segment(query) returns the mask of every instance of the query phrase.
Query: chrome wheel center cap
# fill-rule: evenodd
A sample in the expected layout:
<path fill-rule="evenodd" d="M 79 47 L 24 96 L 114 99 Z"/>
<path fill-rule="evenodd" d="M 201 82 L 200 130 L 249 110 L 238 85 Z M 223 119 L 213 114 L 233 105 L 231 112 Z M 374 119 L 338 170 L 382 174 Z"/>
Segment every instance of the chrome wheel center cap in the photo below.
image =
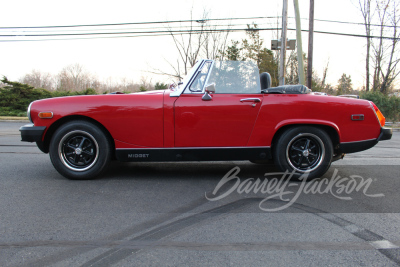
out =
<path fill-rule="evenodd" d="M 303 154 L 304 157 L 308 157 L 309 155 L 309 150 L 303 150 L 302 154 Z"/>
<path fill-rule="evenodd" d="M 75 151 L 76 154 L 79 155 L 82 153 L 82 149 L 80 148 L 76 148 Z"/>

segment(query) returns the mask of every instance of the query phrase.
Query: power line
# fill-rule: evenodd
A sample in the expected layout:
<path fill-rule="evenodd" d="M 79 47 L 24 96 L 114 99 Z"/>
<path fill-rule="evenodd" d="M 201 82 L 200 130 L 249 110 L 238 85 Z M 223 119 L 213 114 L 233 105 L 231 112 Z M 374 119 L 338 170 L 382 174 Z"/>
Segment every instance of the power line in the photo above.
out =
<path fill-rule="evenodd" d="M 103 27 L 114 26 L 137 25 L 161 24 L 176 23 L 184 23 L 191 22 L 202 23 L 210 21 L 217 21 L 236 20 L 240 20 L 263 19 L 280 19 L 282 16 L 268 16 L 266 17 L 253 17 L 231 18 L 221 18 L 207 19 L 193 20 L 195 19 L 187 20 L 160 21 L 146 22 L 133 22 L 127 23 L 95 24 L 68 25 L 46 26 L 20 26 L 0 27 L 0 29 L 8 30 L 9 29 L 35 29 L 58 28 L 67 28 L 90 27 Z M 316 21 L 335 23 L 346 24 L 350 24 L 364 26 L 366 23 L 358 22 L 354 22 L 333 20 L 319 19 L 313 19 Z M 367 24 L 367 25 L 379 27 L 400 28 L 400 26 L 393 25 L 371 24 Z M 308 18 L 302 18 L 302 20 L 308 20 Z M 293 16 L 288 18 L 294 18 Z"/>
<path fill-rule="evenodd" d="M 165 26 L 147 27 L 131 28 L 125 28 L 107 29 L 108 31 L 127 30 L 148 30 L 153 29 L 151 30 L 160 29 L 174 29 L 195 28 L 200 28 L 205 26 L 199 25 L 189 25 L 187 26 L 175 26 L 171 27 Z M 90 31 L 86 29 L 66 29 L 64 30 L 37 30 L 29 31 L 29 33 L 47 33 L 56 32 L 54 33 L 61 32 L 85 32 Z M 249 24 L 214 24 L 212 25 L 207 25 L 207 28 L 226 27 L 245 26 Z M 105 29 L 91 29 L 89 30 L 93 32 L 94 31 L 105 31 Z M 262 25 L 266 25 L 266 23 L 260 23 L 262 24 L 257 24 L 258 26 Z"/>
<path fill-rule="evenodd" d="M 59 38 L 49 39 L 45 39 L 17 40 L 0 40 L 0 44 L 2 42 L 28 42 L 53 41 L 60 41 L 79 40 L 86 40 L 103 39 L 107 39 L 124 38 L 128 38 L 147 37 L 170 36 L 171 34 L 169 33 L 162 33 L 158 34 L 150 34 L 136 35 L 116 36 L 109 36 L 93 37 L 89 37 L 83 38 L 85 37 L 71 38 Z"/>
<path fill-rule="evenodd" d="M 215 29 L 193 30 L 176 30 L 154 31 L 124 32 L 102 33 L 89 33 L 67 34 L 60 34 L 38 35 L 6 35 L 4 36 L 0 35 L 0 37 L 47 37 L 66 36 L 70 37 L 77 36 L 89 36 L 88 38 L 84 38 L 80 37 L 76 38 L 64 38 L 42 39 L 30 39 L 20 40 L 16 39 L 12 40 L 0 40 L 0 42 L 43 41 L 66 40 L 76 40 L 99 39 L 111 38 L 146 37 L 163 36 L 167 35 L 176 34 L 180 35 L 195 34 L 209 33 L 228 32 L 238 32 L 249 31 L 249 28 L 232 28 L 228 29 Z M 383 36 L 371 36 L 356 34 L 340 33 L 336 32 L 318 31 L 314 30 L 314 34 L 315 33 L 346 36 L 351 37 L 372 38 L 394 40 L 400 40 L 400 38 L 396 38 Z M 279 28 L 259 28 L 255 30 L 264 31 L 271 31 L 282 30 Z M 287 30 L 296 31 L 292 27 Z M 308 32 L 308 30 L 301 30 L 304 32 Z M 103 36 L 105 35 L 113 35 L 111 36 Z M 119 35 L 121 36 L 114 36 Z"/>
<path fill-rule="evenodd" d="M 340 33 L 334 32 L 318 31 L 314 30 L 314 33 L 327 34 L 333 35 L 337 35 L 353 37 L 371 38 L 375 39 L 379 39 L 396 40 L 400 40 L 400 38 L 398 37 L 377 36 L 367 35 L 358 34 L 354 34 Z M 304 32 L 308 32 L 308 30 L 301 30 Z M 290 30 L 297 30 L 295 29 L 287 29 Z"/>
<path fill-rule="evenodd" d="M 244 31 L 247 29 L 211 29 L 197 30 L 193 30 L 187 29 L 189 30 L 172 30 L 150 31 L 142 31 L 120 32 L 110 32 L 92 33 L 94 32 L 88 33 L 67 33 L 45 34 L 26 34 L 4 35 L 0 35 L 0 37 L 43 37 L 54 36 L 52 37 L 59 36 L 81 36 L 102 35 L 135 34 L 142 34 L 163 33 L 168 33 L 172 34 L 175 33 L 179 34 L 184 33 L 199 32 L 197 33 L 214 32 L 235 31 Z"/>
<path fill-rule="evenodd" d="M 275 17 L 248 17 L 246 18 L 224 18 L 214 19 L 186 20 L 165 21 L 143 22 L 122 23 L 106 24 L 97 24 L 75 25 L 43 26 L 28 26 L 6 27 L 0 27 L 0 29 L 29 29 L 50 28 L 64 28 L 85 27 L 90 27 L 111 26 L 132 25 L 154 24 L 178 23 L 195 22 L 199 23 L 203 23 L 209 21 L 214 21 L 235 20 L 239 20 L 258 19 L 273 18 L 277 18 Z"/>
<path fill-rule="evenodd" d="M 348 22 L 342 21 L 330 20 L 318 19 L 314 19 L 315 21 L 328 22 L 335 23 L 346 24 L 350 24 L 364 26 L 366 25 L 379 27 L 396 28 L 400 28 L 400 26 L 393 25 L 375 24 L 367 24 L 360 22 Z M 305 18 L 304 18 L 302 19 L 309 20 Z"/>

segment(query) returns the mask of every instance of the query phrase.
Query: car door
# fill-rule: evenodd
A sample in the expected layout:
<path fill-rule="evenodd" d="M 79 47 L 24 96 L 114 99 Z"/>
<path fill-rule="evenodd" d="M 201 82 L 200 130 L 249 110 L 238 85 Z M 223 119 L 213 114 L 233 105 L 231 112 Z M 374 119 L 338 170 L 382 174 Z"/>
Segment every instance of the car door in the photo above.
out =
<path fill-rule="evenodd" d="M 213 79 L 213 73 L 217 66 L 213 65 L 209 79 L 204 78 L 204 69 L 199 71 L 198 78 L 194 79 L 192 85 L 176 100 L 174 105 L 175 121 L 175 147 L 241 147 L 246 146 L 253 129 L 255 122 L 263 100 L 263 96 L 260 89 L 251 89 L 256 92 L 249 92 L 248 88 L 240 88 L 247 86 L 242 84 L 232 84 L 233 78 L 228 77 L 229 83 L 229 88 L 223 85 L 227 84 L 221 81 L 223 74 L 228 76 L 233 75 L 237 76 L 239 74 L 230 72 L 227 74 L 223 72 L 214 75 L 220 79 Z M 211 99 L 203 98 L 205 83 L 215 84 L 215 93 L 210 93 Z M 255 79 L 258 79 L 258 68 L 257 74 Z M 259 83 L 254 85 L 259 88 Z"/>

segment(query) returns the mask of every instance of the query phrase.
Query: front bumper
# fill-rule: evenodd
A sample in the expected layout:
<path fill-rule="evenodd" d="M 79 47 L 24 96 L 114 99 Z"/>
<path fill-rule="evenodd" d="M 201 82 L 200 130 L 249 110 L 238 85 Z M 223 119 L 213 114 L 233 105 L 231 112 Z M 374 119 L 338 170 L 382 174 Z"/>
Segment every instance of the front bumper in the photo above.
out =
<path fill-rule="evenodd" d="M 43 134 L 46 128 L 45 126 L 35 126 L 32 124 L 27 124 L 27 125 L 20 127 L 19 131 L 21 132 L 21 141 L 30 142 L 41 142 Z"/>

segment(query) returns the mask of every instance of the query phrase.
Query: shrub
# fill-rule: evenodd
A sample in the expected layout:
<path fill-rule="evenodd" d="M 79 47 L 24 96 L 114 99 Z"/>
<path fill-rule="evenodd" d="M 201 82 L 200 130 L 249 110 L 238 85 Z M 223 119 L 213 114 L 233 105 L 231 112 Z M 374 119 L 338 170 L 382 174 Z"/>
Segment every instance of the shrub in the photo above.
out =
<path fill-rule="evenodd" d="M 378 108 L 379 108 L 384 115 L 388 121 L 399 121 L 400 119 L 400 98 L 395 96 L 388 96 L 380 92 L 376 91 L 370 91 L 368 92 L 361 92 L 360 95 L 361 98 L 369 100 L 375 103 Z"/>
<path fill-rule="evenodd" d="M 155 90 L 161 90 L 168 89 L 168 84 L 164 84 L 164 83 L 157 82 L 155 85 Z"/>
<path fill-rule="evenodd" d="M 79 92 L 61 91 L 56 91 L 52 92 L 44 89 L 39 88 L 35 88 L 27 84 L 16 82 L 10 81 L 5 77 L 0 81 L 6 85 L 0 89 L 0 116 L 26 116 L 26 112 L 28 107 L 31 102 L 37 100 L 46 98 L 66 96 L 79 95 L 90 95 L 97 94 L 95 90 L 91 88 Z"/>

